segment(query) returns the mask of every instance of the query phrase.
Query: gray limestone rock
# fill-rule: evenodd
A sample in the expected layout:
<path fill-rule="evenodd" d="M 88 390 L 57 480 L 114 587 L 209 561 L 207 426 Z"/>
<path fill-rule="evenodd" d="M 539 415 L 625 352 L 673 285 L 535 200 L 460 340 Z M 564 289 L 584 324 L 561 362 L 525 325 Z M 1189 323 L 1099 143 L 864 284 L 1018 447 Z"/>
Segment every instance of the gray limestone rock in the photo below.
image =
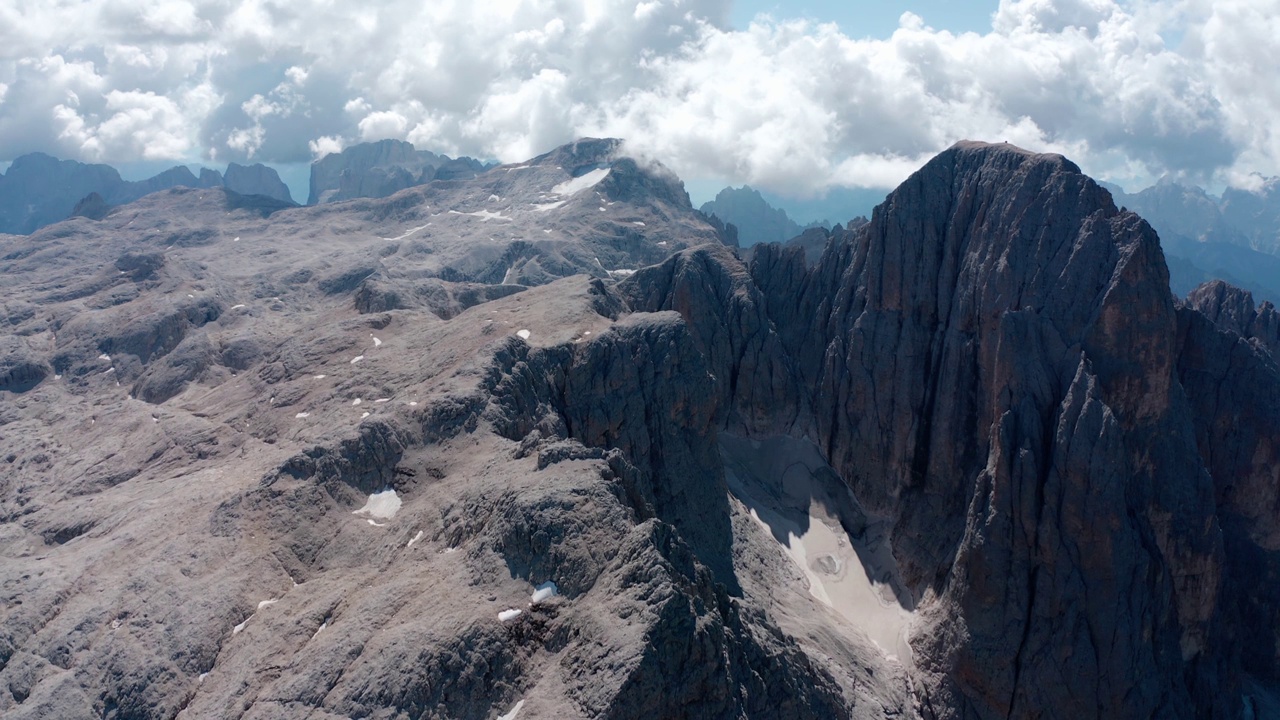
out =
<path fill-rule="evenodd" d="M 1202 314 L 1221 329 L 1232 333 L 1256 345 L 1274 358 L 1280 360 L 1280 323 L 1275 306 L 1267 301 L 1255 309 L 1254 300 L 1249 292 L 1216 280 L 1205 283 L 1194 290 L 1187 296 L 1186 305 Z"/>
<path fill-rule="evenodd" d="M 815 262 L 803 246 L 759 245 L 745 264 L 665 170 L 621 156 L 618 141 L 585 139 L 526 162 L 377 197 L 303 208 L 222 187 L 162 190 L 98 220 L 76 217 L 26 236 L 0 235 L 0 599 L 0 713 L 6 717 L 251 718 L 742 718 L 1249 717 L 1273 707 L 1280 616 L 1279 373 L 1274 357 L 1275 311 L 1230 288 L 1208 285 L 1177 305 L 1156 233 L 1063 158 L 1000 146 L 960 143 L 911 176 L 862 226 L 833 229 Z"/>
<path fill-rule="evenodd" d="M 288 189 L 275 170 L 259 163 L 249 166 L 244 166 L 233 162 L 228 165 L 222 184 L 228 189 L 242 195 L 261 195 L 292 204 L 293 200 Z"/>

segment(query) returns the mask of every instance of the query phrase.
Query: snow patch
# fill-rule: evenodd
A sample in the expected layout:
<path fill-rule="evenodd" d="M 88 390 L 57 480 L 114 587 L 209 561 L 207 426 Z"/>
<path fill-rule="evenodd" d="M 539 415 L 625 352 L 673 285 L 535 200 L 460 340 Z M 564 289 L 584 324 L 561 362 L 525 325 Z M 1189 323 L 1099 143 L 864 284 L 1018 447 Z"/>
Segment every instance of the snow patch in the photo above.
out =
<path fill-rule="evenodd" d="M 482 222 L 486 222 L 491 219 L 504 220 L 508 221 L 512 219 L 499 213 L 483 210 L 466 213 L 450 209 L 449 214 L 472 216 L 480 218 Z"/>
<path fill-rule="evenodd" d="M 645 227 L 646 223 L 642 221 L 635 221 L 633 224 L 636 226 L 641 227 Z"/>
<path fill-rule="evenodd" d="M 374 402 L 379 404 L 389 402 L 389 398 L 379 398 L 374 401 Z"/>
<path fill-rule="evenodd" d="M 238 304 L 233 306 L 229 309 L 234 310 L 241 309 L 247 306 L 243 304 Z"/>
<path fill-rule="evenodd" d="M 352 406 L 358 406 L 362 404 L 362 400 L 361 398 L 357 398 L 352 401 Z"/>
<path fill-rule="evenodd" d="M 498 617 L 499 621 L 506 622 L 516 618 L 522 614 L 522 610 L 518 609 L 508 609 L 498 613 Z"/>
<path fill-rule="evenodd" d="M 628 277 L 637 271 L 634 269 L 629 269 L 624 268 L 616 270 L 607 271 L 612 278 L 624 278 Z"/>
<path fill-rule="evenodd" d="M 350 364 L 354 364 L 358 363 L 364 359 L 365 359 L 363 355 L 359 355 L 355 357 L 350 361 Z"/>
<path fill-rule="evenodd" d="M 374 348 L 375 347 L 379 347 L 383 344 L 382 340 L 376 337 L 373 337 Z"/>
<path fill-rule="evenodd" d="M 497 195 L 495 194 L 491 194 L 488 199 L 489 202 L 500 202 L 501 198 Z"/>
<path fill-rule="evenodd" d="M 531 596 L 531 602 L 536 604 L 547 600 L 558 595 L 558 588 L 555 582 L 551 581 L 547 581 L 537 587 L 537 588 Z"/>
<path fill-rule="evenodd" d="M 307 412 L 300 412 L 295 415 L 295 418 L 305 418 L 309 417 L 309 413 Z"/>
<path fill-rule="evenodd" d="M 517 716 L 524 704 L 525 700 L 519 700 L 509 712 L 498 717 L 497 720 L 516 720 Z"/>
<path fill-rule="evenodd" d="M 257 610 L 260 611 L 267 607 L 275 604 L 279 601 L 279 598 L 274 599 L 270 599 L 258 602 Z"/>
<path fill-rule="evenodd" d="M 319 626 L 311 638 L 314 639 L 327 627 L 327 620 Z"/>
<path fill-rule="evenodd" d="M 363 507 L 352 513 L 358 515 L 385 520 L 393 518 L 403 503 L 394 489 L 389 488 L 380 492 L 371 494 Z"/>
<path fill-rule="evenodd" d="M 559 184 L 552 188 L 552 193 L 566 196 L 570 196 L 587 189 L 593 187 L 603 180 L 610 174 L 610 168 L 599 168 Z"/>
<path fill-rule="evenodd" d="M 364 412 L 361 417 L 362 420 L 370 416 L 370 413 L 368 412 Z"/>
<path fill-rule="evenodd" d="M 424 536 L 424 531 L 418 531 L 418 533 L 411 539 L 407 543 L 405 547 L 409 548 L 418 542 L 421 541 Z"/>
<path fill-rule="evenodd" d="M 314 379 L 320 380 L 321 379 L 325 379 L 323 378 L 328 377 L 324 374 L 319 374 L 314 376 Z"/>
<path fill-rule="evenodd" d="M 104 353 L 100 355 L 99 354 L 98 359 L 106 361 L 111 361 L 111 358 L 109 354 Z"/>
<path fill-rule="evenodd" d="M 567 201 L 561 200 L 556 202 L 534 204 L 533 207 L 535 211 L 542 212 L 547 212 L 558 208 L 564 205 Z"/>
<path fill-rule="evenodd" d="M 759 441 L 733 437 L 726 433 L 721 436 L 720 447 L 730 490 L 745 507 L 754 523 L 777 542 L 784 556 L 793 562 L 808 586 L 808 593 L 852 626 L 861 629 L 887 656 L 907 660 L 912 656 L 909 644 L 910 626 L 915 617 L 911 597 L 896 578 L 896 565 L 888 548 L 888 529 L 884 521 L 861 511 L 851 493 L 811 444 L 789 438 L 772 438 Z M 842 519 L 862 515 L 870 522 L 857 539 L 849 535 Z"/>
<path fill-rule="evenodd" d="M 381 238 L 388 241 L 396 241 L 405 239 L 424 229 L 428 225 L 423 225 L 411 229 L 395 237 Z"/>
<path fill-rule="evenodd" d="M 522 339 L 527 340 L 531 337 L 531 332 L 527 329 L 520 329 L 516 334 Z"/>

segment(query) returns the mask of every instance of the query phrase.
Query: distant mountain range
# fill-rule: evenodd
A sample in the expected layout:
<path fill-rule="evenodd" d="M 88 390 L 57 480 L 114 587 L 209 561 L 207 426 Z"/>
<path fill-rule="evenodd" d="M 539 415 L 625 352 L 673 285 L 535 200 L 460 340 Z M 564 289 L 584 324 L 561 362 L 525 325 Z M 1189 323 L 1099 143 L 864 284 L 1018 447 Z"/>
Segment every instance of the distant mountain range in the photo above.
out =
<path fill-rule="evenodd" d="M 247 166 L 231 163 L 225 173 L 203 167 L 198 177 L 186 166 L 177 166 L 146 180 L 126 181 L 112 166 L 57 159 L 41 152 L 19 156 L 4 174 L 0 174 L 0 233 L 29 234 L 42 227 L 66 219 L 81 202 L 96 194 L 101 203 L 110 206 L 127 204 L 151 193 L 175 187 L 210 188 L 222 187 L 242 195 L 263 195 L 292 204 L 289 191 L 274 169 L 261 164 Z"/>
<path fill-rule="evenodd" d="M 359 198 L 383 198 L 404 189 L 437 180 L 453 180 L 470 179 L 490 166 L 468 157 L 454 159 L 428 151 L 418 151 L 409 141 L 383 140 L 378 142 L 355 145 L 340 152 L 327 155 L 312 164 L 308 205 Z"/>
<path fill-rule="evenodd" d="M 248 166 L 231 163 L 224 172 L 201 167 L 198 176 L 185 166 L 177 166 L 142 181 L 125 181 L 116 169 L 108 165 L 57 159 L 44 153 L 32 153 L 16 158 L 6 173 L 0 173 L 0 234 L 27 234 L 76 214 L 99 218 L 116 206 L 127 204 L 155 192 L 178 187 L 205 188 L 224 188 L 240 195 L 260 195 L 291 204 L 296 204 L 276 170 L 260 163 Z M 322 158 L 312 165 L 308 205 L 360 198 L 382 198 L 404 189 L 436 180 L 470 179 L 490 166 L 468 157 L 454 158 L 415 149 L 411 143 L 391 139 L 378 142 L 360 144 Z"/>
<path fill-rule="evenodd" d="M 761 243 L 784 242 L 800 234 L 803 228 L 789 217 L 785 211 L 770 205 L 759 192 L 749 186 L 739 188 L 727 187 L 720 191 L 713 200 L 703 204 L 699 210 L 708 215 L 714 215 L 727 223 L 731 223 L 738 228 L 738 238 L 741 246 L 746 247 Z"/>
<path fill-rule="evenodd" d="M 1157 230 L 1169 262 L 1172 289 L 1180 297 L 1207 280 L 1220 279 L 1251 291 L 1259 300 L 1280 301 L 1280 179 L 1272 178 L 1257 192 L 1228 188 L 1220 198 L 1213 197 L 1202 188 L 1164 181 L 1132 195 L 1117 186 L 1105 184 L 1117 204 L 1137 212 Z"/>
<path fill-rule="evenodd" d="M 821 228 L 829 230 L 836 224 L 848 225 L 857 218 L 869 215 L 872 208 L 884 199 L 884 191 L 861 188 L 835 188 L 820 198 L 809 200 L 794 200 L 760 191 L 748 185 L 739 188 L 727 187 L 720 191 L 713 200 L 703 204 L 700 209 L 704 214 L 713 215 L 727 223 L 732 223 L 738 229 L 740 244 L 744 247 L 770 242 L 785 242 L 810 229 Z"/>

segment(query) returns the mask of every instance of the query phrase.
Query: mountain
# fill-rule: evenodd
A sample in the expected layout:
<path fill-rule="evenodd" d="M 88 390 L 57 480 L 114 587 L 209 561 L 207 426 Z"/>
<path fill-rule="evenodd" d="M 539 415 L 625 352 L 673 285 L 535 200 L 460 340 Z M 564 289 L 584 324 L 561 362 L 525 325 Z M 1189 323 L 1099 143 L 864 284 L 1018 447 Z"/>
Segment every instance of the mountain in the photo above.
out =
<path fill-rule="evenodd" d="M 222 183 L 227 189 L 242 195 L 260 195 L 288 203 L 293 202 L 289 189 L 274 169 L 259 163 L 249 166 L 244 166 L 233 162 L 229 164 Z M 205 175 L 202 171 L 202 181 L 207 182 Z"/>
<path fill-rule="evenodd" d="M 1273 238 L 1280 230 L 1280 193 L 1271 201 L 1268 189 L 1258 193 L 1228 188 L 1221 201 L 1210 196 L 1202 189 L 1165 180 L 1136 194 L 1128 194 L 1116 186 L 1108 186 L 1117 203 L 1137 212 L 1150 222 L 1160 234 L 1165 251 L 1173 258 L 1173 291 L 1181 297 L 1202 282 L 1212 279 L 1226 280 L 1274 302 L 1280 302 L 1280 261 L 1275 252 L 1280 246 Z"/>
<path fill-rule="evenodd" d="M 1232 243 L 1200 242 L 1170 232 L 1161 234 L 1162 245 L 1169 257 L 1184 261 L 1197 270 L 1188 276 L 1180 275 L 1171 279 L 1171 286 L 1177 296 L 1183 297 L 1197 286 L 1210 280 L 1223 280 L 1251 292 L 1259 298 L 1280 303 L 1280 256 L 1263 253 Z"/>
<path fill-rule="evenodd" d="M 1280 485 L 1280 329 L 1273 306 L 1223 284 L 1207 285 L 1175 302 L 1157 233 L 1064 157 L 962 142 L 927 163 L 857 226 L 831 228 L 815 260 L 812 243 L 756 245 L 746 264 L 663 168 L 621 156 L 617 140 L 586 140 L 466 179 L 411 187 L 390 197 L 304 207 L 218 189 L 160 191 L 100 220 L 77 216 L 28 236 L 0 236 L 0 459 L 0 587 L 0 713 L 7 717 L 831 718 L 1264 718 L 1280 697 Z"/>
<path fill-rule="evenodd" d="M 1167 233 L 1176 234 L 1196 242 L 1229 243 L 1245 246 L 1248 242 L 1244 235 L 1229 222 L 1222 212 L 1218 200 L 1208 195 L 1202 188 L 1184 185 L 1166 179 L 1136 194 L 1128 194 L 1114 186 L 1110 188 L 1117 203 L 1137 212 L 1150 222 L 1162 235 Z"/>
<path fill-rule="evenodd" d="M 332 153 L 312 163 L 308 205 L 360 198 L 377 198 L 386 197 L 401 190 L 435 180 L 461 180 L 471 178 L 486 168 L 480 162 L 466 157 L 453 159 L 427 151 L 417 151 L 411 143 L 397 140 L 383 140 L 349 147 L 338 153 Z"/>
<path fill-rule="evenodd" d="M 759 192 L 747 185 L 737 189 L 728 187 L 720 191 L 713 200 L 703 204 L 700 209 L 703 213 L 716 216 L 727 223 L 731 223 L 738 228 L 739 241 L 744 248 L 761 243 L 784 242 L 800 234 L 803 229 L 788 217 L 786 212 L 769 205 Z"/>
<path fill-rule="evenodd" d="M 1280 178 L 1268 178 L 1257 191 L 1227 188 L 1222 196 L 1222 212 L 1227 221 L 1247 237 L 1249 246 L 1272 255 L 1280 255 Z"/>
<path fill-rule="evenodd" d="M 0 233 L 25 234 L 66 218 L 79 200 L 94 192 L 106 197 L 123 186 L 124 182 L 113 168 L 103 165 L 87 165 L 72 161 L 61 161 L 40 152 L 17 157 L 5 173 L 0 174 Z"/>
<path fill-rule="evenodd" d="M 883 202 L 887 194 L 886 190 L 877 188 L 842 187 L 829 187 L 822 194 L 809 198 L 793 198 L 766 191 L 761 193 L 765 200 L 773 206 L 784 209 L 788 215 L 805 228 L 821 226 L 829 228 L 836 223 L 847 225 L 850 220 L 856 217 L 869 215 L 874 207 Z"/>
<path fill-rule="evenodd" d="M 27 234 L 68 217 L 82 200 L 95 193 L 108 206 L 125 205 L 151 193 L 176 187 L 207 188 L 224 187 L 241 194 L 260 194 L 291 203 L 289 192 L 274 170 L 260 164 L 246 167 L 231 163 L 226 180 L 215 170 L 202 169 L 199 179 L 186 167 L 178 166 L 143 181 L 124 181 L 113 167 L 57 159 L 41 153 L 33 153 L 16 158 L 6 173 L 0 174 L 0 233 Z"/>

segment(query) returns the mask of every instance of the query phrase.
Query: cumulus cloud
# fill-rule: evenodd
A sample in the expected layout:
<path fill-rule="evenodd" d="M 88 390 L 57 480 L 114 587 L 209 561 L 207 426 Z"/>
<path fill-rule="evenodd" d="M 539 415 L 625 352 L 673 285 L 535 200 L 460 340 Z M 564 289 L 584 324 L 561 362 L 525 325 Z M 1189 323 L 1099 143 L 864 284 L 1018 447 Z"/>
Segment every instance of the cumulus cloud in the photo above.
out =
<path fill-rule="evenodd" d="M 312 154 L 314 160 L 318 160 L 329 154 L 341 152 L 344 149 L 345 145 L 341 138 L 333 136 L 323 136 L 309 142 L 309 148 Z"/>
<path fill-rule="evenodd" d="M 304 162 L 361 141 L 403 137 L 426 149 L 514 162 L 585 134 L 625 136 L 635 151 L 661 160 L 686 177 L 717 177 L 803 198 L 833 186 L 891 187 L 932 154 L 961 138 L 1005 140 L 1040 150 L 1064 152 L 1097 176 L 1141 182 L 1166 174 L 1245 184 L 1280 172 L 1280 129 L 1259 119 L 1280 115 L 1280 86 L 1269 79 L 1280 60 L 1280 0 L 1002 0 L 988 32 L 958 34 L 932 29 L 925 18 L 906 12 L 892 37 L 851 39 L 834 26 L 762 17 L 743 30 L 727 28 L 729 0 L 502 0 L 486 3 L 391 1 L 373 6 L 346 0 L 305 7 L 282 0 L 147 0 L 126 4 L 97 0 L 0 5 L 0 149 L 12 156 L 35 149 L 87 160 L 122 161 L 144 159 Z"/>

